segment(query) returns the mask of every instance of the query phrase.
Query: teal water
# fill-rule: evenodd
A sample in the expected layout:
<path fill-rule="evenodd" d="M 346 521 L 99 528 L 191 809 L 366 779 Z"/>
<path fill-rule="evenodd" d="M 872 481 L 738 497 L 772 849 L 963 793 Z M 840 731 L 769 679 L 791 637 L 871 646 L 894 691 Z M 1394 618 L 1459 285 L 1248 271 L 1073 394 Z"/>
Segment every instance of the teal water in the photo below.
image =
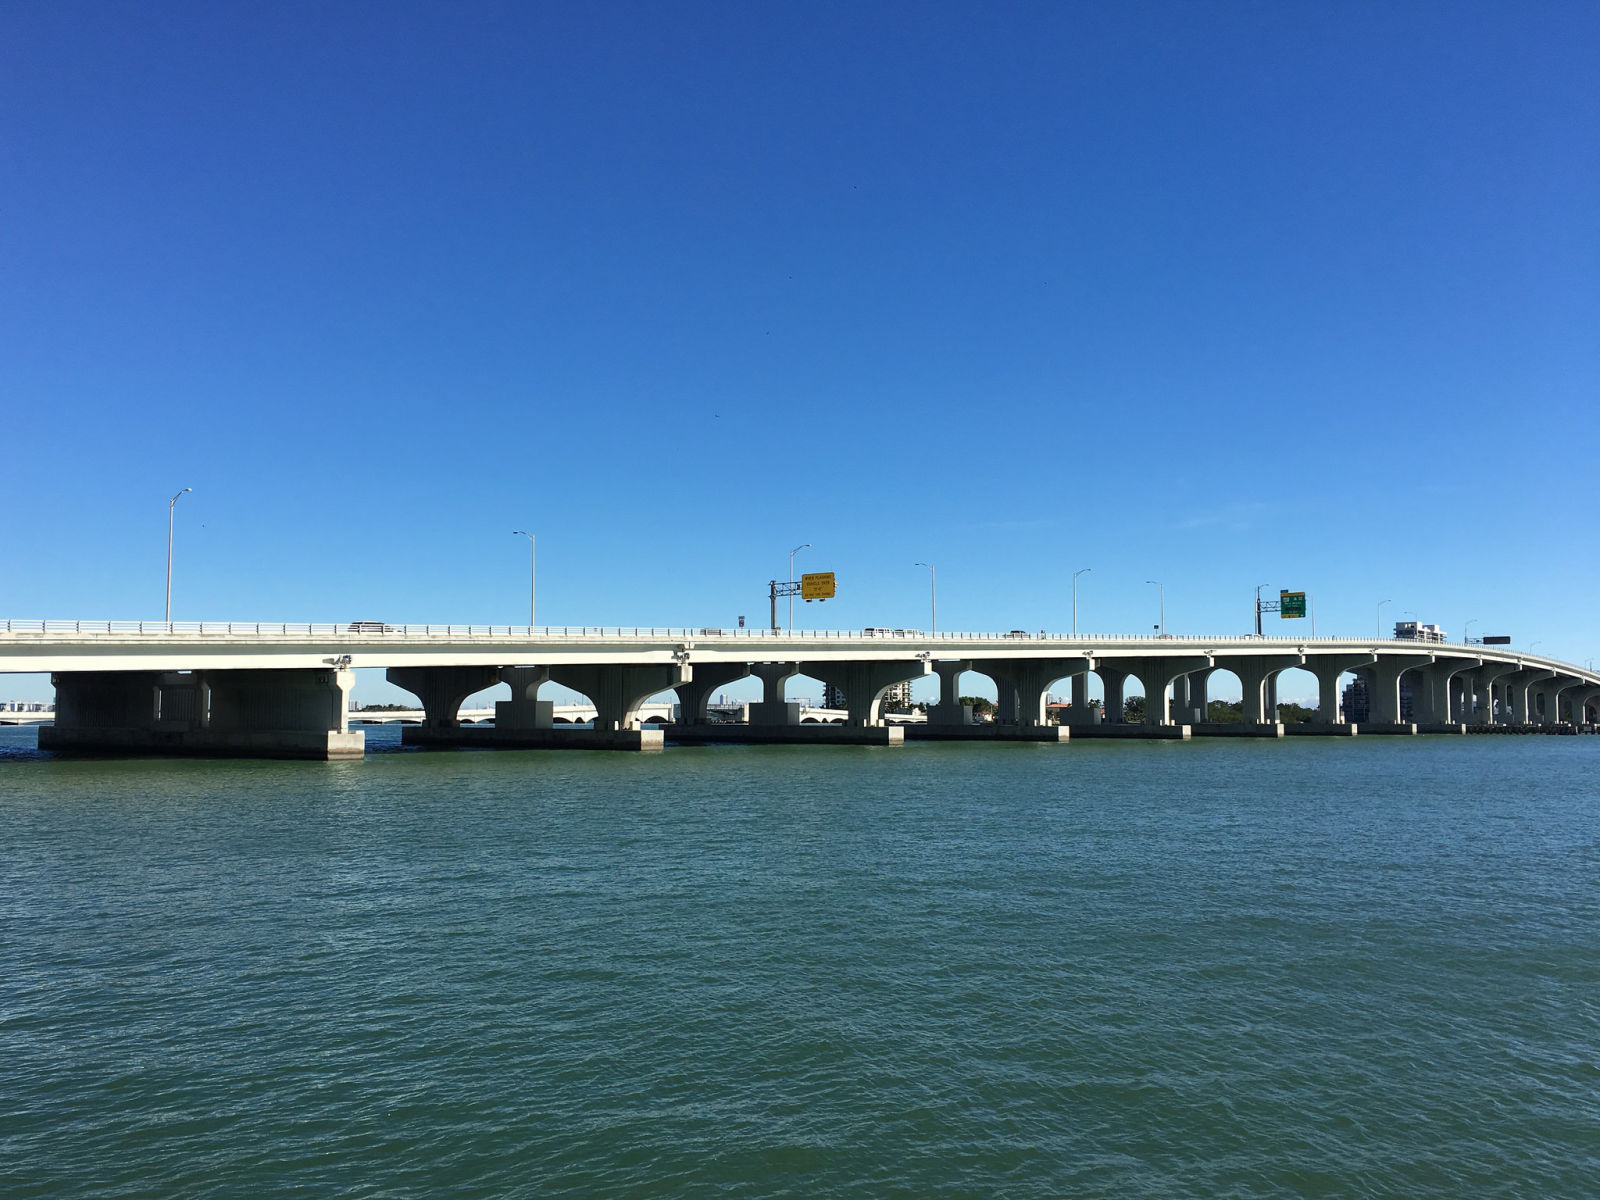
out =
<path fill-rule="evenodd" d="M 1600 1186 L 1600 739 L 1535 737 L 868 748 L 702 748 L 639 756 L 542 752 L 382 753 L 348 764 L 49 760 L 28 751 L 32 733 L 5 730 L 0 743 L 0 1196 L 23 1197 L 435 1196 L 1594 1197 Z"/>

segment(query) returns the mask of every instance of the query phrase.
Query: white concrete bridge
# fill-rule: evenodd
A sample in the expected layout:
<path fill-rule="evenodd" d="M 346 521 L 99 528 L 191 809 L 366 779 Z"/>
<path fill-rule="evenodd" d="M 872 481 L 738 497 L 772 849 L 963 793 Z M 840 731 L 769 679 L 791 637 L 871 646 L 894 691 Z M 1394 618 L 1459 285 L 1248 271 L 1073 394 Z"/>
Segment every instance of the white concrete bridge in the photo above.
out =
<path fill-rule="evenodd" d="M 408 732 L 419 743 L 450 741 L 462 730 L 461 701 L 503 681 L 513 697 L 496 705 L 493 733 L 499 745 L 524 732 L 523 744 L 562 744 L 543 737 L 556 725 L 554 705 L 537 697 L 543 683 L 554 682 L 588 697 L 596 713 L 588 745 L 648 746 L 644 705 L 664 691 L 676 691 L 685 727 L 705 724 L 711 695 L 739 678 L 760 678 L 764 698 L 749 705 L 749 726 L 773 729 L 801 724 L 800 706 L 783 698 L 786 680 L 803 674 L 839 688 L 847 699 L 846 727 L 882 728 L 881 698 L 892 685 L 933 673 L 941 678 L 941 700 L 930 708 L 928 725 L 957 730 L 969 720 L 954 697 L 961 673 L 977 671 L 995 682 L 1000 725 L 1034 729 L 1046 725 L 1045 698 L 1055 684 L 1069 679 L 1073 704 L 1067 719 L 1077 732 L 1170 734 L 1172 730 L 1278 735 L 1276 688 L 1283 671 L 1302 668 L 1316 678 L 1320 698 L 1312 726 L 1324 732 L 1350 732 L 1340 713 L 1339 680 L 1352 672 L 1366 682 L 1371 714 L 1362 732 L 1461 731 L 1467 727 L 1591 727 L 1600 701 L 1600 674 L 1569 664 L 1503 647 L 1374 638 L 1162 637 L 978 633 L 928 634 L 907 630 L 777 632 L 757 629 L 458 626 L 388 626 L 375 624 L 163 623 L 10 620 L 0 624 L 0 672 L 50 672 L 57 688 L 57 722 L 41 734 L 41 746 L 62 749 L 155 749 L 179 753 L 277 753 L 332 757 L 360 754 L 360 734 L 350 732 L 347 700 L 353 667 L 384 668 L 390 681 L 420 697 L 425 723 Z M 1232 672 L 1241 684 L 1243 721 L 1226 731 L 1206 728 L 1209 681 L 1218 670 Z M 1133 726 L 1121 720 L 1130 683 L 1145 696 L 1144 718 Z M 1088 704 L 1088 676 L 1098 677 L 1105 703 L 1097 711 Z M 1413 719 L 1402 721 L 1401 688 L 1409 694 Z"/>

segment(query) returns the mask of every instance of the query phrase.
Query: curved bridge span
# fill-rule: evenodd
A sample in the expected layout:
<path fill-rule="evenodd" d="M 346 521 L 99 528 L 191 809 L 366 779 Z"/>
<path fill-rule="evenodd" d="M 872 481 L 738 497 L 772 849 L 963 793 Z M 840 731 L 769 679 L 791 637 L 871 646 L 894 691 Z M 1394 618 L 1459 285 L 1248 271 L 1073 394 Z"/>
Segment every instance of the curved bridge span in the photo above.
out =
<path fill-rule="evenodd" d="M 996 728 L 1023 732 L 1047 727 L 1046 695 L 1068 679 L 1073 703 L 1063 719 L 1074 736 L 1282 735 L 1275 702 L 1278 676 L 1302 668 L 1317 679 L 1319 703 L 1307 732 L 1356 733 L 1340 710 L 1340 680 L 1353 673 L 1364 685 L 1369 713 L 1359 732 L 1446 732 L 1522 728 L 1592 730 L 1600 713 L 1600 673 L 1505 647 L 1390 639 L 940 633 L 900 630 L 774 632 L 754 629 L 546 627 L 451 625 L 11 621 L 0 622 L 0 672 L 50 672 L 57 690 L 57 723 L 40 734 L 44 748 L 344 757 L 361 754 L 361 733 L 348 730 L 347 699 L 354 667 L 386 669 L 390 681 L 418 696 L 426 717 L 406 738 L 419 744 L 477 740 L 484 744 L 638 746 L 660 744 L 660 731 L 642 728 L 647 700 L 670 689 L 679 696 L 681 736 L 708 722 L 707 704 L 713 692 L 749 675 L 763 681 L 763 699 L 749 705 L 748 740 L 801 725 L 797 706 L 784 700 L 784 684 L 796 674 L 819 679 L 844 695 L 846 732 L 887 728 L 881 701 L 891 687 L 931 673 L 941 677 L 941 701 L 931 707 L 923 736 L 979 734 L 956 699 L 958 677 L 969 670 L 993 679 L 999 698 Z M 537 695 L 547 681 L 587 695 L 596 712 L 593 730 L 553 730 L 552 706 Z M 1217 670 L 1236 675 L 1242 691 L 1242 720 L 1224 730 L 1206 724 L 1209 684 Z M 465 697 L 501 682 L 511 685 L 513 698 L 496 705 L 493 729 L 462 730 L 459 712 Z M 1146 697 L 1142 720 L 1121 720 L 1130 682 Z M 1088 676 L 1098 679 L 1105 703 L 1097 710 L 1088 702 Z"/>

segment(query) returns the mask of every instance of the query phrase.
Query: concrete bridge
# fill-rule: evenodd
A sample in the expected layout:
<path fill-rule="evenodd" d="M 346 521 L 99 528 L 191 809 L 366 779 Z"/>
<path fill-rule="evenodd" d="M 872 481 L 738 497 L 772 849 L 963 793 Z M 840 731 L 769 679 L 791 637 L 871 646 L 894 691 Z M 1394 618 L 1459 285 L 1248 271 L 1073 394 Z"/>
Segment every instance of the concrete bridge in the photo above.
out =
<path fill-rule="evenodd" d="M 1569 664 L 1500 647 L 1371 638 L 1164 637 L 951 633 L 931 635 L 909 630 L 778 632 L 758 629 L 340 625 L 13 621 L 0 622 L 0 672 L 50 672 L 57 691 L 56 720 L 39 734 L 44 749 L 318 757 L 359 757 L 364 735 L 349 728 L 348 696 L 354 667 L 376 667 L 422 702 L 423 722 L 402 735 L 411 744 L 545 745 L 635 749 L 663 744 L 662 730 L 645 728 L 645 704 L 663 691 L 676 691 L 681 712 L 672 736 L 687 741 L 710 724 L 709 701 L 718 690 L 748 676 L 761 680 L 762 699 L 748 705 L 747 740 L 796 740 L 804 719 L 798 704 L 784 699 L 785 682 L 801 674 L 837 687 L 847 699 L 843 726 L 809 731 L 894 742 L 880 702 L 890 686 L 936 673 L 942 697 L 930 710 L 924 736 L 990 736 L 990 729 L 1055 739 L 1045 713 L 1046 695 L 1060 680 L 1070 681 L 1072 704 L 1065 720 L 1072 736 L 1285 735 L 1275 710 L 1278 678 L 1296 667 L 1316 677 L 1320 702 L 1312 724 L 1287 730 L 1330 734 L 1446 732 L 1501 728 L 1589 729 L 1596 723 L 1600 675 Z M 996 725 L 979 730 L 956 700 L 956 682 L 966 670 L 989 676 L 999 695 Z M 587 695 L 595 711 L 593 730 L 556 729 L 554 704 L 537 698 L 546 681 Z M 1211 678 L 1230 671 L 1241 683 L 1243 720 L 1221 728 L 1205 722 Z M 493 728 L 464 726 L 460 706 L 465 697 L 500 683 L 511 686 L 512 699 L 496 703 Z M 1357 728 L 1341 717 L 1339 682 L 1349 672 L 1366 681 L 1371 718 Z M 1142 721 L 1122 720 L 1130 685 L 1146 696 Z M 1091 673 L 1106 698 L 1100 710 L 1087 703 Z M 1401 688 L 1409 694 L 1413 719 L 1402 721 Z"/>

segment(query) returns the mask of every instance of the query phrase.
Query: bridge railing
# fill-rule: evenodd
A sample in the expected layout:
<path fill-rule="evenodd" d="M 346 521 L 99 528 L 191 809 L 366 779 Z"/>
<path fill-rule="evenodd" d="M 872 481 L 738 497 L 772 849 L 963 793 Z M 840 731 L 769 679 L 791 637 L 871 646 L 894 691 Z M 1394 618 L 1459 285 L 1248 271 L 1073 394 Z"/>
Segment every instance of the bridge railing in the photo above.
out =
<path fill-rule="evenodd" d="M 426 640 L 517 641 L 657 639 L 685 642 L 719 639 L 764 641 L 794 645 L 824 641 L 856 641 L 870 646 L 897 642 L 958 644 L 987 643 L 1010 647 L 1070 645 L 1088 650 L 1157 643 L 1196 648 L 1250 646 L 1414 646 L 1420 651 L 1450 650 L 1471 655 L 1484 654 L 1485 646 L 1380 637 L 1302 637 L 1238 634 L 1198 635 L 1079 634 L 977 631 L 930 633 L 914 629 L 815 630 L 787 631 L 762 628 L 559 626 L 531 627 L 492 624 L 392 625 L 376 622 L 178 622 L 18 619 L 0 620 L 0 633 L 26 637 L 189 638 L 288 639 L 376 644 Z M 1570 669 L 1562 660 L 1527 654 L 1510 647 L 1494 647 L 1497 654 Z"/>

